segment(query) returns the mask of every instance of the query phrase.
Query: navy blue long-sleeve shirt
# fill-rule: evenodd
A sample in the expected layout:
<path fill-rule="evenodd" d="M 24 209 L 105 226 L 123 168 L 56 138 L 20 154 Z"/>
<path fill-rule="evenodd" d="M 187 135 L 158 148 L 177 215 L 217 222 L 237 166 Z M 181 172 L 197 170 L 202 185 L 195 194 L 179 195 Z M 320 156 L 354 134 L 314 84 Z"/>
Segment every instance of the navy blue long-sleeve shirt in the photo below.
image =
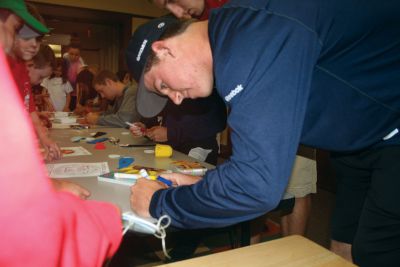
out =
<path fill-rule="evenodd" d="M 202 180 L 195 185 L 157 191 L 153 196 L 149 211 L 155 218 L 165 213 L 171 216 L 173 225 L 186 228 L 220 227 L 259 216 L 274 208 L 280 200 L 289 178 L 297 147 L 299 143 L 334 151 L 354 151 L 379 146 L 400 144 L 399 134 L 395 134 L 400 124 L 400 1 L 352 0 L 232 0 L 221 8 L 212 11 L 209 22 L 209 36 L 212 51 L 216 88 L 231 110 L 228 123 L 232 130 L 233 155 L 229 161 L 208 172 Z"/>

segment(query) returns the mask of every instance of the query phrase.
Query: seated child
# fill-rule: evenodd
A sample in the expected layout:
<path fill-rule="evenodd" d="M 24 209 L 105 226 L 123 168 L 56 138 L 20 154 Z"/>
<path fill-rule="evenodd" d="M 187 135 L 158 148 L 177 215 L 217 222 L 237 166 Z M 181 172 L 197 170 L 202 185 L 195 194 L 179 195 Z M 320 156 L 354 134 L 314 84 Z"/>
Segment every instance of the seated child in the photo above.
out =
<path fill-rule="evenodd" d="M 94 74 L 88 69 L 83 69 L 77 76 L 76 84 L 77 102 L 76 108 L 74 112 L 80 115 L 85 115 L 90 112 L 103 111 L 107 108 L 107 101 L 99 95 L 93 86 L 93 82 Z"/>

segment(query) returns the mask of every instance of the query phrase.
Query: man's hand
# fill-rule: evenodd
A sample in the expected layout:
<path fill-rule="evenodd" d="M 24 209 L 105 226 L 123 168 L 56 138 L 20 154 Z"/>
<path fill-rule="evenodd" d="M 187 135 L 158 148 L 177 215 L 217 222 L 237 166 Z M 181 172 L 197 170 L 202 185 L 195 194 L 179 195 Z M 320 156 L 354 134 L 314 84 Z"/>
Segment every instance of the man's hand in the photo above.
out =
<path fill-rule="evenodd" d="M 158 126 L 154 126 L 146 131 L 146 136 L 147 136 L 152 140 L 156 142 L 167 142 L 168 140 L 167 133 L 167 129 L 166 127 Z"/>
<path fill-rule="evenodd" d="M 71 182 L 59 180 L 51 179 L 52 183 L 54 187 L 57 191 L 64 191 L 69 192 L 77 196 L 82 199 L 86 199 L 90 196 L 90 192 L 86 189 L 82 187 L 77 184 Z"/>
<path fill-rule="evenodd" d="M 99 118 L 99 114 L 90 112 L 90 113 L 87 114 L 85 118 L 87 122 L 87 123 L 92 124 L 92 125 L 97 124 L 98 118 Z"/>
<path fill-rule="evenodd" d="M 49 138 L 45 137 L 44 136 L 41 140 L 41 142 L 46 151 L 45 156 L 45 160 L 48 161 L 58 160 L 62 158 L 62 154 L 61 150 L 58 145 L 54 141 Z"/>
<path fill-rule="evenodd" d="M 179 173 L 162 173 L 161 176 L 171 181 L 173 181 L 172 182 L 174 186 L 191 185 L 196 183 L 202 179 L 202 177 L 200 176 L 196 176 Z"/>
<path fill-rule="evenodd" d="M 166 188 L 166 186 L 160 182 L 148 180 L 143 178 L 137 180 L 136 184 L 131 187 L 131 194 L 130 198 L 131 206 L 132 210 L 136 212 L 139 216 L 146 217 L 151 217 L 149 210 L 151 199 L 154 193 L 160 189 Z"/>
<path fill-rule="evenodd" d="M 129 129 L 130 131 L 134 137 L 140 137 L 144 135 L 145 135 L 146 131 L 147 131 L 146 127 L 143 123 L 139 122 L 135 122 L 132 127 L 131 125 Z"/>

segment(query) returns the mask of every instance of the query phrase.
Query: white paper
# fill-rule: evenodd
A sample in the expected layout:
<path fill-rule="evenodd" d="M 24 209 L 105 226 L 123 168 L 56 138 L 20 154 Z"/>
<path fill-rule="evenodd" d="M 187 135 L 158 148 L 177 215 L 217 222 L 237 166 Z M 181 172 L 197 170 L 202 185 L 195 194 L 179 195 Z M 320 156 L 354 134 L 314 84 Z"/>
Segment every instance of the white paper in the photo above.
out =
<path fill-rule="evenodd" d="M 57 111 L 55 112 L 54 113 L 54 118 L 63 118 L 68 117 L 70 113 L 68 112 Z"/>
<path fill-rule="evenodd" d="M 205 161 L 208 155 L 212 150 L 206 149 L 204 149 L 200 147 L 196 147 L 196 148 L 191 149 L 188 154 L 188 156 L 189 156 L 203 162 Z"/>
<path fill-rule="evenodd" d="M 72 123 L 68 124 L 56 123 L 53 122 L 52 124 L 52 128 L 55 129 L 69 129 L 72 127 L 70 126 L 81 125 L 78 123 Z"/>
<path fill-rule="evenodd" d="M 69 178 L 92 177 L 96 177 L 102 174 L 109 172 L 108 162 L 99 162 L 97 163 L 66 163 L 50 164 L 46 164 L 47 169 L 48 171 L 49 177 L 54 178 Z"/>
<path fill-rule="evenodd" d="M 72 157 L 77 156 L 92 155 L 92 153 L 91 153 L 87 150 L 81 146 L 77 147 L 61 147 L 61 152 L 62 150 L 63 157 Z M 74 151 L 71 153 L 69 152 Z"/>

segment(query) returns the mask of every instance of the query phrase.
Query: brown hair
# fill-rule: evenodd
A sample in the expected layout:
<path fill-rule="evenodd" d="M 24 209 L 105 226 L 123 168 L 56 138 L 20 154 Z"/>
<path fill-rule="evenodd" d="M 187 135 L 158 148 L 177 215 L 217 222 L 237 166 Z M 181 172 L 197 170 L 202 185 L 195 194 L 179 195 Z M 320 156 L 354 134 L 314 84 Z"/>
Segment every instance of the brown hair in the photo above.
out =
<path fill-rule="evenodd" d="M 5 19 L 6 21 L 8 17 L 11 13 L 8 9 L 0 8 L 0 21 L 3 21 L 4 23 Z"/>
<path fill-rule="evenodd" d="M 43 45 L 43 43 L 40 47 L 39 52 L 34 56 L 32 60 L 35 68 L 46 68 L 44 67 L 49 66 L 53 69 L 55 69 L 56 65 L 56 59 L 53 50 L 47 45 Z"/>
<path fill-rule="evenodd" d="M 93 87 L 93 81 L 94 75 L 89 70 L 85 69 L 80 72 L 77 76 L 76 82 L 79 87 L 79 97 L 78 95 L 79 103 L 81 106 L 86 105 L 88 100 L 92 100 L 93 99 L 98 95 L 96 91 Z"/>
<path fill-rule="evenodd" d="M 61 76 L 62 82 L 63 84 L 67 82 L 68 81 L 67 64 L 66 60 L 62 58 L 56 58 L 55 61 L 55 67 L 54 67 L 52 75 L 51 74 L 50 79 L 54 78 L 55 77 L 54 70 L 55 70 L 59 67 L 61 67 Z"/>
<path fill-rule="evenodd" d="M 113 80 L 111 81 L 117 82 L 119 81 L 118 76 L 114 73 L 110 71 L 106 70 L 102 70 L 94 77 L 93 82 L 93 86 L 96 85 L 105 85 L 105 80 L 108 79 Z"/>

